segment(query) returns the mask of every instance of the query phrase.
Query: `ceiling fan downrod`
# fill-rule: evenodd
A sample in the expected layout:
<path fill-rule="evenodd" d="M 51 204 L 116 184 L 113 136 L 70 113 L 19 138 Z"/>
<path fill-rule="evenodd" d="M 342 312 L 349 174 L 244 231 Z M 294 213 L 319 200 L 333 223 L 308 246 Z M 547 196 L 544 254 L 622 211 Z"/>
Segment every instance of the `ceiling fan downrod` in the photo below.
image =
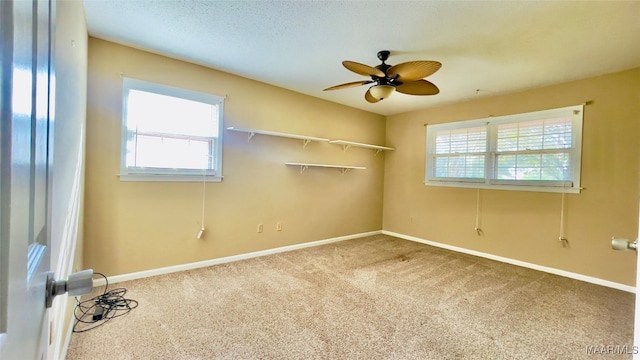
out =
<path fill-rule="evenodd" d="M 375 67 L 380 70 L 386 75 L 387 75 L 387 70 L 392 66 L 385 63 L 385 62 L 388 58 L 390 54 L 390 51 L 386 50 L 382 50 L 377 53 L 377 55 L 378 59 L 382 61 L 382 64 L 381 64 Z"/>

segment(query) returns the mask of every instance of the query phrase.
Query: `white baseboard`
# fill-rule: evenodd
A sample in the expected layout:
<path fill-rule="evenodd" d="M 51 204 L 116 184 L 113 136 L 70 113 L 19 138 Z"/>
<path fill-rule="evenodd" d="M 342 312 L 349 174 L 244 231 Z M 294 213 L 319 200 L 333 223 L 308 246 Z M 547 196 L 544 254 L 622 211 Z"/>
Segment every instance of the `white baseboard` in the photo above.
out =
<path fill-rule="evenodd" d="M 632 293 L 636 293 L 636 288 L 631 286 L 610 281 L 562 270 L 508 258 L 450 245 L 436 242 L 394 232 L 383 230 L 382 234 L 404 239 L 454 251 L 514 265 L 561 276 L 599 285 L 616 289 Z"/>
<path fill-rule="evenodd" d="M 109 284 L 138 279 L 194 269 L 232 262 L 285 252 L 311 247 L 368 236 L 378 235 L 384 233 L 380 230 L 343 236 L 321 240 L 298 244 L 270 249 L 209 260 L 161 268 L 138 272 L 108 277 Z M 93 280 L 94 287 L 105 285 L 105 280 L 102 278 Z"/>
<path fill-rule="evenodd" d="M 155 276 L 221 264 L 248 259 L 321 245 L 373 235 L 383 234 L 436 247 L 480 257 L 505 263 L 561 276 L 620 290 L 632 293 L 636 292 L 635 287 L 589 276 L 508 258 L 459 247 L 384 230 L 349 235 L 276 248 L 253 252 L 197 262 L 114 276 L 108 278 L 109 284 Z M 96 279 L 93 286 L 101 286 L 105 284 L 105 279 Z"/>

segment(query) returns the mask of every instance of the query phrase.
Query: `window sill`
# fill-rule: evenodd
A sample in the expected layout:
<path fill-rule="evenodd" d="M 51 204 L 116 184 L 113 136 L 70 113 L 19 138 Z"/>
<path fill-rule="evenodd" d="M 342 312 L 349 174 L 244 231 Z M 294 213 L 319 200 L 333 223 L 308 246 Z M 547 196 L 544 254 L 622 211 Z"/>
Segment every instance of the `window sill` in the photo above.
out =
<path fill-rule="evenodd" d="M 203 182 L 203 180 L 206 182 L 221 182 L 223 178 L 222 176 L 208 175 L 204 177 L 201 175 L 186 175 L 164 174 L 119 174 L 120 181 L 143 182 Z"/>
<path fill-rule="evenodd" d="M 432 181 L 426 181 L 424 185 L 429 186 L 452 187 L 465 188 L 472 188 L 492 190 L 524 191 L 541 192 L 563 193 L 578 194 L 581 192 L 582 188 L 571 187 L 551 186 L 529 185 L 516 185 L 494 184 L 467 182 L 454 182 Z"/>

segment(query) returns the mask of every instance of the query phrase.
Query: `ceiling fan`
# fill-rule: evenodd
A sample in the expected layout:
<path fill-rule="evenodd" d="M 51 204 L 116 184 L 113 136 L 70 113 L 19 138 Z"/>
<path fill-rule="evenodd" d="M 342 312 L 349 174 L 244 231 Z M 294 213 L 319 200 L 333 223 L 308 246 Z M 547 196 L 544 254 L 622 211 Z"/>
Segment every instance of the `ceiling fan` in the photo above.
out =
<path fill-rule="evenodd" d="M 360 75 L 371 77 L 371 80 L 359 81 L 341 84 L 324 89 L 323 91 L 335 90 L 359 86 L 369 84 L 374 84 L 369 88 L 365 94 L 365 99 L 372 104 L 389 97 L 396 90 L 401 93 L 412 95 L 434 95 L 440 93 L 437 86 L 423 78 L 433 74 L 441 68 L 441 63 L 436 61 L 413 61 L 401 63 L 393 66 L 385 63 L 391 52 L 387 50 L 382 50 L 377 53 L 377 57 L 383 62 L 379 65 L 374 67 L 351 61 L 343 61 L 342 63 L 345 68 Z"/>

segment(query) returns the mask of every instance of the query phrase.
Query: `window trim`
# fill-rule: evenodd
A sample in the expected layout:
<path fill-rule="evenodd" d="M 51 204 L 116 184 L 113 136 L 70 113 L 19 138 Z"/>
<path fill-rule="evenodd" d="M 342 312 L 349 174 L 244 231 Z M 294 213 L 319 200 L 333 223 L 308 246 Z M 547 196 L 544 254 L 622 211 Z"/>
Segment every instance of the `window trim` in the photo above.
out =
<path fill-rule="evenodd" d="M 584 104 L 579 105 L 533 112 L 454 122 L 431 125 L 427 125 L 426 136 L 425 185 L 436 186 L 525 191 L 577 193 L 581 192 L 581 171 L 582 137 L 584 109 Z M 548 119 L 559 117 L 572 116 L 572 147 L 565 150 L 570 153 L 572 177 L 572 181 L 518 180 L 509 180 L 495 179 L 496 159 L 496 134 L 498 125 Z M 433 174 L 433 168 L 432 164 L 435 153 L 435 136 L 438 131 L 469 128 L 487 126 L 487 140 L 486 152 L 477 154 L 485 154 L 485 175 L 484 179 L 472 178 L 436 178 Z M 540 153 L 546 150 L 532 150 L 532 152 Z"/>
<path fill-rule="evenodd" d="M 121 132 L 120 163 L 120 181 L 150 181 L 173 182 L 222 182 L 222 158 L 224 126 L 224 97 L 146 81 L 131 78 L 123 77 Z M 209 141 L 214 157 L 211 169 L 206 170 L 192 169 L 146 168 L 132 168 L 126 166 L 128 132 L 126 118 L 128 95 L 129 90 L 137 90 L 200 102 L 218 106 L 218 138 L 192 136 L 188 138 Z M 153 136 L 160 135 L 156 133 L 149 133 Z"/>

